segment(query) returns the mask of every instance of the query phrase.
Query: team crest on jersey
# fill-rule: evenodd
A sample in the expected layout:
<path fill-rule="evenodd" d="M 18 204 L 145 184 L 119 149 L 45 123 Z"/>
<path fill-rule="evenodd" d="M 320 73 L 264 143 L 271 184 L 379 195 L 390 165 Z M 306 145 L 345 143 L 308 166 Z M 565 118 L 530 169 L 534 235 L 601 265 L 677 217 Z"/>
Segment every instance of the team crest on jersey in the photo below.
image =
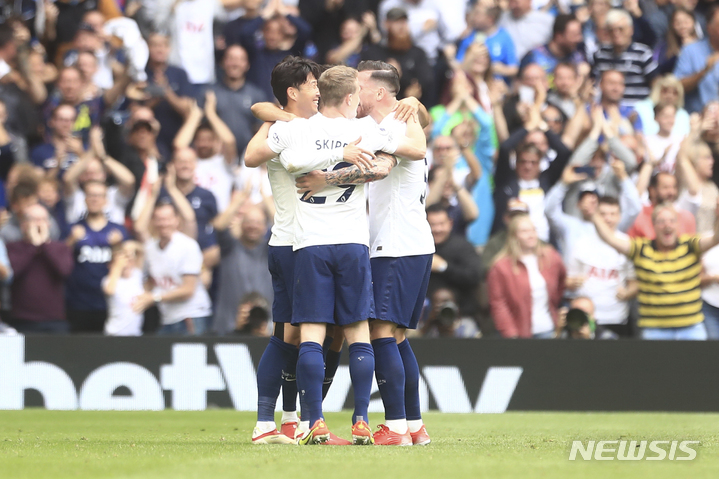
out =
<path fill-rule="evenodd" d="M 192 205 L 193 209 L 198 209 L 201 205 L 201 199 L 198 197 L 193 197 L 192 200 Z"/>
<path fill-rule="evenodd" d="M 273 136 L 273 140 L 275 143 L 279 143 L 279 136 L 277 132 L 274 132 Z"/>

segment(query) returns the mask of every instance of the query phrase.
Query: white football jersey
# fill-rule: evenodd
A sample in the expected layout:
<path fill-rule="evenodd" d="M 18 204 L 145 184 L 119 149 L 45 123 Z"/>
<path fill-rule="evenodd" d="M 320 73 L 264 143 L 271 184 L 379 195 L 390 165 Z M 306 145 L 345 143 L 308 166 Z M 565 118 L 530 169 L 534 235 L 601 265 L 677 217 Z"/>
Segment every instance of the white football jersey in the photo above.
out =
<path fill-rule="evenodd" d="M 331 119 L 319 114 L 307 120 L 297 120 L 284 124 L 276 123 L 270 130 L 268 144 L 273 151 L 280 154 L 280 161 L 287 171 L 296 176 L 317 169 L 326 168 L 330 171 L 346 167 L 348 163 L 336 163 L 336 157 L 342 155 L 342 149 L 349 143 L 362 137 L 359 147 L 371 151 L 383 150 L 392 153 L 396 150 L 397 140 L 376 124 L 342 118 Z M 357 244 L 369 245 L 364 184 L 358 185 L 328 186 L 312 198 L 298 197 L 295 219 L 295 250 L 314 245 Z"/>
<path fill-rule="evenodd" d="M 234 179 L 233 168 L 226 163 L 225 158 L 221 153 L 206 159 L 198 159 L 195 174 L 195 184 L 212 192 L 216 200 L 219 213 L 225 211 L 230 203 Z"/>
<path fill-rule="evenodd" d="M 275 214 L 271 237 L 269 241 L 269 246 L 292 246 L 294 242 L 295 214 L 299 197 L 295 183 L 295 177 L 289 173 L 281 163 L 279 156 L 267 162 L 267 171 L 275 208 Z M 268 145 L 275 152 L 284 150 L 284 145 L 278 144 L 280 136 L 288 137 L 288 122 L 276 122 L 271 128 L 268 134 Z M 323 157 L 316 166 L 321 169 L 340 161 L 342 157 L 342 149 L 336 148 L 325 151 Z M 293 120 L 298 126 L 305 123 L 307 119 L 297 119 Z M 286 157 L 293 158 L 298 152 L 286 151 Z"/>
<path fill-rule="evenodd" d="M 413 161 L 397 157 L 398 162 L 385 179 L 368 184 L 370 232 L 370 257 L 398 257 L 431 254 L 435 252 L 434 242 L 425 212 L 425 201 L 427 185 L 428 165 L 426 159 L 419 161 Z M 394 118 L 394 114 L 390 114 L 378 125 L 388 131 L 393 138 L 403 138 L 406 134 L 407 124 Z M 368 115 L 369 122 L 376 123 Z"/>
<path fill-rule="evenodd" d="M 208 294 L 199 278 L 203 259 L 201 251 L 197 242 L 183 233 L 175 232 L 170 241 L 164 249 L 160 248 L 158 239 L 150 239 L 145 244 L 147 270 L 156 285 L 152 293 L 164 293 L 175 289 L 181 285 L 184 275 L 198 275 L 194 294 L 187 301 L 162 302 L 158 305 L 161 315 L 163 325 L 176 323 L 186 318 L 197 318 L 211 316 L 211 303 Z"/>
<path fill-rule="evenodd" d="M 296 206 L 298 200 L 298 196 L 296 192 L 295 179 L 283 167 L 278 156 L 267 162 L 267 168 L 269 180 L 272 192 L 275 209 L 274 223 L 271 230 L 272 234 L 268 244 L 271 246 L 292 246 L 294 242 L 294 226 Z"/>
<path fill-rule="evenodd" d="M 633 264 L 626 256 L 618 252 L 606 243 L 595 233 L 582 235 L 582 240 L 576 244 L 573 251 L 570 255 L 568 267 L 568 276 L 573 277 L 581 276 L 585 278 L 584 284 L 576 291 L 576 296 L 585 296 L 591 299 L 595 306 L 595 318 L 598 324 L 621 324 L 627 320 L 629 313 L 629 302 L 618 300 L 616 296 L 618 287 L 625 285 L 627 279 L 635 279 L 636 275 Z M 616 231 L 615 236 L 628 239 L 626 234 Z"/>

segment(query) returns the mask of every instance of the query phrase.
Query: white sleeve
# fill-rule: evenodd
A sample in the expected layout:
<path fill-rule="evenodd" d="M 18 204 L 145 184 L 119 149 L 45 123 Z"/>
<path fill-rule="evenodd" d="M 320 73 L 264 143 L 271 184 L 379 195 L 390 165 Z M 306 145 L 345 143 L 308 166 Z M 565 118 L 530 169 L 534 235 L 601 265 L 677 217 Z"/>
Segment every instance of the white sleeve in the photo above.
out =
<path fill-rule="evenodd" d="M 694 195 L 691 195 L 687 190 L 683 190 L 678 199 L 676 205 L 678 208 L 683 209 L 691 213 L 692 215 L 696 216 L 702 201 L 702 194 L 701 190 Z"/>
<path fill-rule="evenodd" d="M 404 139 L 404 135 L 398 137 L 398 135 L 394 134 L 386 129 L 377 125 L 374 125 L 369 127 L 365 127 L 362 132 L 362 140 L 358 146 L 365 149 L 373 152 L 380 151 L 380 150 L 390 154 L 394 154 L 398 147 L 401 140 Z"/>
<path fill-rule="evenodd" d="M 127 206 L 131 199 L 131 197 L 124 196 L 118 187 L 114 186 L 113 202 L 112 202 L 114 207 L 124 212 Z"/>
<path fill-rule="evenodd" d="M 184 252 L 185 253 L 184 260 L 181 267 L 180 275 L 200 275 L 203 260 L 201 251 L 197 242 L 193 240 L 190 241 L 187 248 Z"/>
<path fill-rule="evenodd" d="M 576 252 L 572 252 L 567 265 L 567 277 L 578 277 L 582 275 L 582 266 L 577 256 L 576 257 Z"/>
<path fill-rule="evenodd" d="M 270 149 L 279 155 L 284 149 L 289 148 L 292 143 L 292 139 L 291 130 L 288 122 L 281 122 L 277 121 L 271 126 L 268 133 L 267 143 Z"/>

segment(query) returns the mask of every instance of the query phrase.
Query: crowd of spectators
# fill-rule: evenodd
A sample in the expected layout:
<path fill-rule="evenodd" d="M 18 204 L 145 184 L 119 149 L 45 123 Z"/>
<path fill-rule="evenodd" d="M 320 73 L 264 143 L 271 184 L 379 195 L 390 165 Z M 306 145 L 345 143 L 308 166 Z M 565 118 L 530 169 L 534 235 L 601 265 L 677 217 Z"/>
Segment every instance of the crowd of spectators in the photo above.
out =
<path fill-rule="evenodd" d="M 382 60 L 395 66 L 401 74 L 399 98 L 416 97 L 430 112 L 426 207 L 436 247 L 426 306 L 417 334 L 432 337 L 719 339 L 719 250 L 716 246 L 719 136 L 719 10 L 708 0 L 151 0 L 20 0 L 0 5 L 0 331 L 61 333 L 268 335 L 273 290 L 267 267 L 267 239 L 275 210 L 265 168 L 244 167 L 244 149 L 260 125 L 249 108 L 255 103 L 274 100 L 270 84 L 271 69 L 287 55 L 305 56 L 322 64 L 356 65 L 363 60 Z"/>

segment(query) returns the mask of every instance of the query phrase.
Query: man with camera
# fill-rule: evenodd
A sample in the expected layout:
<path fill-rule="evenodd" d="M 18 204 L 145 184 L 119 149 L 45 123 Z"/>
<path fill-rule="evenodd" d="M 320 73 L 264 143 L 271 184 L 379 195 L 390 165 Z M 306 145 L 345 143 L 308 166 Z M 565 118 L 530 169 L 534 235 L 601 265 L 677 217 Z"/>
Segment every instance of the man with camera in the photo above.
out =
<path fill-rule="evenodd" d="M 460 311 L 456 301 L 454 293 L 450 289 L 442 288 L 434 292 L 430 297 L 430 312 L 420 331 L 423 337 L 440 337 L 445 338 L 449 337 L 460 338 L 475 338 L 480 336 L 477 325 L 472 319 L 460 316 Z"/>
<path fill-rule="evenodd" d="M 248 208 L 245 202 L 247 196 L 237 192 L 228 209 L 217 217 L 214 224 L 220 249 L 221 258 L 218 281 L 219 288 L 216 300 L 213 332 L 222 335 L 231 333 L 235 327 L 235 319 L 240 299 L 247 293 L 257 292 L 271 303 L 274 297 L 271 277 L 266 265 L 268 260 L 267 225 L 267 217 L 265 211 L 256 205 Z"/>
<path fill-rule="evenodd" d="M 618 339 L 617 335 L 613 332 L 597 324 L 594 317 L 595 307 L 591 299 L 587 297 L 581 296 L 574 299 L 570 304 L 570 308 L 560 312 L 560 317 L 559 324 L 563 326 L 563 330 L 560 334 L 560 337 L 566 339 Z"/>
<path fill-rule="evenodd" d="M 427 296 L 433 297 L 438 290 L 442 289 L 450 291 L 453 296 L 452 302 L 456 302 L 458 310 L 457 314 L 463 317 L 474 317 L 478 310 L 478 305 L 475 292 L 480 281 L 481 267 L 481 260 L 474 248 L 464 237 L 452 233 L 453 223 L 447 212 L 440 204 L 428 206 L 426 212 L 434 240 L 436 252 L 433 258 Z"/>

